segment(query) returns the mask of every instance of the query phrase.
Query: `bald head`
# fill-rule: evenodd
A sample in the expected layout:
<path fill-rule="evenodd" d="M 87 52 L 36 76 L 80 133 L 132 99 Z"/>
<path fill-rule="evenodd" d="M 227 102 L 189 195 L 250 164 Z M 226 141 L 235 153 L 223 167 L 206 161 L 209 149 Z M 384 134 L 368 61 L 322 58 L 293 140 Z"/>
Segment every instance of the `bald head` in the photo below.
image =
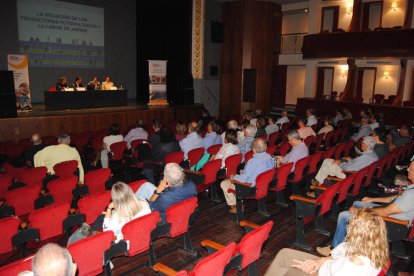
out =
<path fill-rule="evenodd" d="M 33 145 L 38 145 L 42 143 L 42 141 L 39 133 L 34 133 L 31 138 L 31 143 L 32 141 Z"/>
<path fill-rule="evenodd" d="M 199 128 L 199 126 L 197 122 L 193 121 L 189 124 L 189 128 L 188 128 L 190 133 L 193 132 L 198 132 Z"/>
<path fill-rule="evenodd" d="M 33 259 L 32 268 L 34 276 L 45 276 L 49 275 L 62 276 L 71 276 L 75 275 L 76 271 L 76 264 L 72 263 L 72 258 L 70 254 L 67 249 L 63 248 L 56 244 L 50 243 L 42 247 L 35 255 Z"/>

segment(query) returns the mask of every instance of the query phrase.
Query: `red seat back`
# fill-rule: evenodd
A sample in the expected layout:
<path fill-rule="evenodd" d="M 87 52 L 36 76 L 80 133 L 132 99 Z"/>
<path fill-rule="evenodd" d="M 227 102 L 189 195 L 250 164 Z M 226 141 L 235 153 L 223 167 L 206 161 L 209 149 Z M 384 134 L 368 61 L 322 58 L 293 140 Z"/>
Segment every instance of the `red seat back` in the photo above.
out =
<path fill-rule="evenodd" d="M 253 156 L 253 151 L 251 150 L 247 152 L 246 151 L 244 158 L 244 163 L 247 164 L 247 163 Z"/>
<path fill-rule="evenodd" d="M 345 157 L 349 157 L 350 156 L 350 152 L 354 146 L 354 141 L 351 140 L 345 143 L 344 151 L 344 155 Z"/>
<path fill-rule="evenodd" d="M 91 138 L 92 134 L 88 133 L 84 133 L 86 134 L 80 134 L 75 137 L 72 140 L 71 138 L 71 143 L 75 146 L 78 151 L 82 151 L 83 149 L 88 143 Z"/>
<path fill-rule="evenodd" d="M 138 153 L 137 146 L 144 143 L 144 141 L 147 142 L 146 140 L 142 139 L 136 139 L 132 141 L 131 141 L 130 145 L 132 150 L 133 150 L 134 157 L 138 158 Z M 148 145 L 150 145 L 149 142 Z"/>
<path fill-rule="evenodd" d="M 347 197 L 347 195 L 353 183 L 354 178 L 356 173 L 353 174 L 348 176 L 343 180 L 344 181 L 339 182 L 339 192 L 337 200 L 337 203 L 340 203 L 345 201 Z"/>
<path fill-rule="evenodd" d="M 332 158 L 334 157 L 335 149 L 337 148 L 333 147 L 330 147 L 332 148 L 327 148 L 325 152 L 323 153 L 322 158 L 323 160 Z"/>
<path fill-rule="evenodd" d="M 233 242 L 228 245 L 222 249 L 217 251 L 214 253 L 204 258 L 199 262 L 196 265 L 190 275 L 223 275 L 224 270 L 226 266 L 229 262 L 234 252 L 237 244 Z"/>
<path fill-rule="evenodd" d="M 8 191 L 5 196 L 7 204 L 15 208 L 15 215 L 18 216 L 26 214 L 32 212 L 34 209 L 34 201 L 38 198 L 41 188 L 38 184 L 33 186 L 28 186 L 15 189 Z"/>
<path fill-rule="evenodd" d="M 320 133 L 322 134 L 318 134 L 315 141 L 315 151 L 319 151 L 321 149 L 322 141 L 324 140 L 325 134 L 326 133 Z"/>
<path fill-rule="evenodd" d="M 266 152 L 270 155 L 274 155 L 276 151 L 277 147 L 276 145 L 269 145 L 266 150 Z"/>
<path fill-rule="evenodd" d="M 98 137 L 98 136 L 103 138 L 104 137 L 108 135 L 108 129 L 100 129 L 96 131 L 95 130 L 94 137 L 94 138 Z"/>
<path fill-rule="evenodd" d="M 201 148 L 196 148 L 189 151 L 188 154 L 188 159 L 190 162 L 189 166 L 191 167 L 195 165 L 201 159 L 204 154 L 204 148 L 200 147 Z"/>
<path fill-rule="evenodd" d="M 203 175 L 205 176 L 204 183 L 205 184 L 210 184 L 215 182 L 216 180 L 217 173 L 220 169 L 221 168 L 222 160 L 221 159 L 217 159 L 208 162 L 203 166 L 202 171 Z"/>
<path fill-rule="evenodd" d="M 274 132 L 270 134 L 268 140 L 268 142 L 269 146 L 274 145 L 275 145 L 277 140 L 279 136 L 279 133 L 278 132 Z"/>
<path fill-rule="evenodd" d="M 331 132 L 326 133 L 324 140 L 325 140 L 325 148 L 326 148 L 330 147 L 332 138 L 334 133 L 334 131 L 329 131 Z"/>
<path fill-rule="evenodd" d="M 304 141 L 305 144 L 309 149 L 310 147 L 315 140 L 315 137 L 311 135 L 311 136 L 306 137 Z"/>
<path fill-rule="evenodd" d="M 13 178 L 13 177 L 7 174 L 1 174 L 0 177 L 0 198 L 4 198 L 9 186 L 12 184 Z"/>
<path fill-rule="evenodd" d="M 76 176 L 69 176 L 67 177 L 62 177 L 49 182 L 47 187 L 49 191 L 49 193 L 53 196 L 55 204 L 66 203 L 71 203 L 73 198 L 72 192 L 76 187 L 78 180 Z"/>
<path fill-rule="evenodd" d="M 132 182 L 128 184 L 130 188 L 131 188 L 134 193 L 136 193 L 141 186 L 148 181 L 145 179 L 142 180 L 140 180 Z"/>
<path fill-rule="evenodd" d="M 78 166 L 78 161 L 74 160 L 68 160 L 70 161 L 66 161 L 58 163 L 59 164 L 54 165 L 53 170 L 57 176 L 61 177 L 65 177 L 72 176 L 74 175 Z"/>
<path fill-rule="evenodd" d="M 279 149 L 279 155 L 283 156 L 287 155 L 290 149 L 291 149 L 291 144 L 290 146 L 289 142 L 284 142 L 280 144 Z"/>
<path fill-rule="evenodd" d="M 275 168 L 274 170 L 273 168 L 264 172 L 263 172 L 256 177 L 256 190 L 255 199 L 260 199 L 266 197 L 268 193 L 268 187 L 271 180 L 272 180 L 275 173 Z"/>
<path fill-rule="evenodd" d="M 106 168 L 101 168 L 103 169 L 98 169 L 90 171 L 89 172 L 85 174 L 84 179 L 85 184 L 87 185 L 89 189 L 89 193 L 92 194 L 98 192 L 104 191 L 105 189 L 105 182 L 110 178 L 111 170 L 112 169 Z"/>
<path fill-rule="evenodd" d="M 389 153 L 380 160 L 379 161 L 378 167 L 376 175 L 376 179 L 377 177 L 378 179 L 382 177 L 384 169 L 388 161 L 391 157 L 391 153 Z"/>
<path fill-rule="evenodd" d="M 11 144 L 4 149 L 4 153 L 7 157 L 12 158 L 16 158 L 21 156 L 24 150 L 24 147 L 20 144 L 13 144 L 15 143 Z"/>
<path fill-rule="evenodd" d="M 18 143 L 19 144 L 23 146 L 24 150 L 26 150 L 32 147 L 32 145 L 31 138 L 26 138 L 19 140 Z"/>
<path fill-rule="evenodd" d="M 123 159 L 123 154 L 125 150 L 127 147 L 127 143 L 123 141 L 119 142 L 117 142 L 110 145 L 110 153 L 111 151 L 113 155 L 112 158 L 113 161 L 119 161 Z"/>
<path fill-rule="evenodd" d="M 58 236 L 63 234 L 63 221 L 67 218 L 70 207 L 70 203 L 63 203 L 49 206 L 36 210 L 29 214 L 30 227 L 39 229 L 40 239 L 42 241 L 54 237 Z"/>
<path fill-rule="evenodd" d="M 197 207 L 198 197 L 194 197 L 189 199 L 182 201 L 171 206 L 166 210 L 166 218 L 167 222 L 171 224 L 170 233 L 170 237 L 173 238 L 177 236 L 187 232 L 189 227 L 189 219 L 191 215 Z"/>
<path fill-rule="evenodd" d="M 42 185 L 43 183 L 43 179 L 46 177 L 47 173 L 47 167 L 41 166 L 43 167 L 30 168 L 21 170 L 18 176 L 17 177 L 18 180 L 24 183 L 28 186 L 38 185 Z"/>
<path fill-rule="evenodd" d="M 348 127 L 346 126 L 342 126 L 340 136 L 339 138 L 341 142 L 345 141 L 346 135 L 348 132 Z"/>
<path fill-rule="evenodd" d="M 3 172 L 11 176 L 15 179 L 16 179 L 20 176 L 21 172 L 26 170 L 26 168 L 17 168 L 9 164 L 9 163 L 6 162 L 2 164 Z"/>
<path fill-rule="evenodd" d="M 154 212 L 132 220 L 123 226 L 122 231 L 123 236 L 125 241 L 129 241 L 129 247 L 128 252 L 129 256 L 134 256 L 148 250 L 151 242 L 151 232 L 155 229 L 160 218 L 159 212 Z"/>
<path fill-rule="evenodd" d="M 208 148 L 207 151 L 210 155 L 216 155 L 221 148 L 222 146 L 222 144 L 216 144 L 218 145 L 213 145 Z"/>
<path fill-rule="evenodd" d="M 287 122 L 285 123 L 281 126 L 282 132 L 287 132 L 290 127 L 292 123 L 293 122 Z"/>
<path fill-rule="evenodd" d="M 317 151 L 319 152 L 315 152 L 310 158 L 309 163 L 308 174 L 311 174 L 316 173 L 318 166 L 318 164 L 322 157 L 323 153 L 324 152 Z"/>
<path fill-rule="evenodd" d="M 303 172 L 310 160 L 310 156 L 307 156 L 299 160 L 295 163 L 294 173 L 294 177 L 292 180 L 292 182 L 298 182 L 302 180 L 303 176 Z"/>
<path fill-rule="evenodd" d="M 111 200 L 111 195 L 110 191 L 104 191 L 83 197 L 78 201 L 78 206 L 80 213 L 84 214 L 86 223 L 90 224 L 91 226 L 96 219 L 104 211 Z"/>
<path fill-rule="evenodd" d="M 236 175 L 238 165 L 241 163 L 242 159 L 242 155 L 240 152 L 239 154 L 235 154 L 230 156 L 226 158 L 225 162 L 226 172 L 226 178 L 230 178 L 231 175 Z"/>
<path fill-rule="evenodd" d="M 344 143 L 340 143 L 342 144 L 337 144 L 337 146 L 335 148 L 334 155 L 334 159 L 337 160 L 341 159 L 342 154 L 344 150 L 346 144 Z"/>
<path fill-rule="evenodd" d="M 31 271 L 32 267 L 32 260 L 34 256 L 35 255 L 33 255 L 26 258 L 18 260 L 14 262 L 4 266 L 0 267 L 0 276 L 13 276 L 17 275 L 22 272 L 27 271 Z"/>
<path fill-rule="evenodd" d="M 327 188 L 316 200 L 316 202 L 321 204 L 320 210 L 319 211 L 319 215 L 322 216 L 323 215 L 330 210 L 331 210 L 333 200 L 335 197 L 339 188 L 339 183 L 337 183 Z"/>
<path fill-rule="evenodd" d="M 252 231 L 245 235 L 240 242 L 235 250 L 243 256 L 242 261 L 242 269 L 259 259 L 261 251 L 263 244 L 268 238 L 268 237 L 273 225 L 273 221 L 268 221 L 267 223 Z"/>
<path fill-rule="evenodd" d="M 369 167 L 366 167 L 355 173 L 354 179 L 353 183 L 354 182 L 353 188 L 351 193 L 352 197 L 354 197 L 358 196 L 362 182 L 367 173 Z"/>
<path fill-rule="evenodd" d="M 276 186 L 275 191 L 280 191 L 284 190 L 287 183 L 287 181 L 288 177 L 291 172 L 292 168 L 294 164 L 295 163 L 291 162 L 286 164 L 285 164 L 278 168 L 276 172 L 276 176 L 277 182 Z"/>
<path fill-rule="evenodd" d="M 183 160 L 184 156 L 184 152 L 182 151 L 175 151 L 177 152 L 172 152 L 166 155 L 165 158 L 165 162 L 166 164 L 171 163 L 180 164 Z"/>
<path fill-rule="evenodd" d="M 365 181 L 363 185 L 363 186 L 367 187 L 371 184 L 372 178 L 375 172 L 378 167 L 380 161 L 375 161 L 375 162 L 370 165 L 369 165 L 366 176 Z"/>
<path fill-rule="evenodd" d="M 341 129 L 337 129 L 333 131 L 332 140 L 332 145 L 336 145 L 338 143 L 339 137 L 341 133 Z"/>
<path fill-rule="evenodd" d="M 50 145 L 55 145 L 59 142 L 58 141 L 57 137 L 53 136 L 46 136 L 42 137 L 42 140 L 43 144 Z"/>
<path fill-rule="evenodd" d="M 0 254 L 3 254 L 9 252 L 13 250 L 12 239 L 13 236 L 18 233 L 19 229 L 18 229 L 20 222 L 20 220 L 16 217 L 8 217 L 6 218 L 0 219 L 0 227 L 1 231 L 0 240 Z"/>
<path fill-rule="evenodd" d="M 109 250 L 114 234 L 112 231 L 106 231 L 88 237 L 78 241 L 71 244 L 67 247 L 74 261 L 77 265 L 79 271 L 78 276 L 94 275 L 98 275 L 103 271 L 104 253 L 108 248 Z"/>

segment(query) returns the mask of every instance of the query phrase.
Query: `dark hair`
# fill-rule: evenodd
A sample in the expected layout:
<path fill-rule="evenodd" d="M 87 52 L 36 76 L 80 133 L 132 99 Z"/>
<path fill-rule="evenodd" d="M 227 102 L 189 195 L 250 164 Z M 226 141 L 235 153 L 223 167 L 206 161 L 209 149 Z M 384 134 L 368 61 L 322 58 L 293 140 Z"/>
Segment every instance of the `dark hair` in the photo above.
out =
<path fill-rule="evenodd" d="M 81 77 L 76 77 L 75 80 L 76 83 L 78 81 L 81 80 Z"/>
<path fill-rule="evenodd" d="M 257 122 L 259 122 L 260 127 L 265 127 L 267 123 L 264 117 L 262 116 L 258 116 L 257 118 Z"/>
<path fill-rule="evenodd" d="M 170 128 L 164 127 L 160 130 L 160 139 L 161 143 L 166 144 L 167 144 L 174 141 L 175 139 L 174 133 L 173 132 Z"/>
<path fill-rule="evenodd" d="M 110 126 L 109 131 L 109 135 L 119 135 L 120 133 L 120 128 L 118 124 L 114 123 Z"/>
<path fill-rule="evenodd" d="M 154 128 L 160 128 L 161 127 L 161 123 L 159 119 L 154 119 L 152 122 Z"/>
<path fill-rule="evenodd" d="M 243 119 L 241 123 L 243 129 L 247 127 L 249 124 L 250 126 L 250 121 L 246 119 Z"/>
<path fill-rule="evenodd" d="M 274 124 L 277 120 L 276 116 L 271 114 L 271 115 L 268 116 L 268 119 L 271 119 Z"/>
<path fill-rule="evenodd" d="M 373 130 L 373 131 L 378 138 L 381 142 L 386 142 L 386 135 L 384 131 L 385 130 L 379 129 L 381 128 L 377 128 Z"/>
<path fill-rule="evenodd" d="M 334 119 L 330 116 L 327 116 L 325 119 L 326 122 L 328 122 L 328 125 L 333 126 L 334 125 L 333 120 Z"/>
<path fill-rule="evenodd" d="M 209 124 L 214 132 L 217 132 L 219 129 L 219 127 L 217 123 L 213 120 L 214 121 L 210 121 Z"/>
<path fill-rule="evenodd" d="M 236 145 L 238 144 L 237 135 L 237 131 L 232 129 L 228 129 L 227 131 L 226 129 L 225 135 L 225 139 L 227 143 L 230 143 Z"/>
<path fill-rule="evenodd" d="M 302 122 L 305 126 L 307 122 L 307 119 L 303 118 L 298 118 L 298 119 L 297 123 L 299 127 L 299 122 Z"/>

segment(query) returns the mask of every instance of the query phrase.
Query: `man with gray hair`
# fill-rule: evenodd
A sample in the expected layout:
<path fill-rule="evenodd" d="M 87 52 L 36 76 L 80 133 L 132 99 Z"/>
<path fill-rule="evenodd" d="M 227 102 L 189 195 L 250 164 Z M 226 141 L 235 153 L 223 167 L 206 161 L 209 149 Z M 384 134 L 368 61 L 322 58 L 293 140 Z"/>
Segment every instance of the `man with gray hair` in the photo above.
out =
<path fill-rule="evenodd" d="M 70 146 L 71 140 L 69 134 L 61 134 L 58 139 L 58 145 L 49 146 L 40 151 L 35 154 L 34 159 L 34 167 L 46 166 L 50 174 L 54 175 L 53 167 L 57 164 L 66 161 L 76 160 L 78 162 L 79 176 L 79 182 L 83 184 L 84 178 L 84 172 L 80 156 L 76 148 Z"/>
<path fill-rule="evenodd" d="M 165 211 L 172 205 L 195 196 L 197 196 L 197 190 L 195 184 L 191 181 L 186 181 L 184 171 L 178 164 L 173 163 L 169 163 L 165 166 L 164 173 L 164 177 L 157 187 L 151 183 L 147 182 L 141 186 L 135 195 L 139 198 L 148 199 L 152 211 L 158 211 L 163 221 L 165 221 Z"/>
<path fill-rule="evenodd" d="M 253 156 L 247 163 L 243 171 L 240 175 L 230 176 L 232 177 L 221 182 L 221 186 L 227 203 L 230 207 L 230 213 L 236 214 L 236 198 L 234 194 L 228 192 L 228 189 L 235 189 L 235 186 L 231 182 L 232 179 L 242 182 L 251 183 L 253 188 L 256 184 L 255 181 L 257 176 L 261 173 L 273 168 L 275 163 L 271 156 L 266 152 L 267 146 L 265 141 L 260 138 L 255 138 L 252 144 Z"/>
<path fill-rule="evenodd" d="M 34 276 L 46 276 L 50 275 L 61 276 L 75 276 L 77 269 L 77 265 L 73 261 L 71 256 L 68 250 L 59 246 L 59 245 L 53 243 L 49 243 L 40 248 L 35 255 L 32 262 L 32 268 Z"/>
<path fill-rule="evenodd" d="M 129 149 L 131 146 L 131 142 L 134 140 L 140 139 L 143 140 L 147 140 L 148 138 L 148 133 L 147 131 L 143 129 L 143 122 L 142 120 L 138 120 L 136 124 L 136 127 L 130 130 L 126 136 L 124 137 L 124 141 L 127 142 L 127 145 Z"/>
<path fill-rule="evenodd" d="M 198 135 L 199 126 L 197 122 L 194 121 L 189 124 L 188 129 L 188 135 L 183 139 L 179 142 L 181 150 L 184 152 L 184 159 L 187 160 L 188 158 L 188 152 L 192 150 L 193 149 L 203 147 L 203 140 L 199 134 Z"/>
<path fill-rule="evenodd" d="M 241 154 L 242 152 L 243 159 L 247 152 L 251 150 L 251 146 L 253 141 L 256 134 L 257 129 L 255 126 L 251 125 L 247 125 L 244 129 L 244 139 L 238 143 L 238 147 L 240 151 Z"/>
<path fill-rule="evenodd" d="M 341 160 L 325 159 L 322 164 L 322 165 L 314 179 L 311 181 L 313 185 L 321 185 L 328 176 L 332 176 L 337 177 L 342 179 L 346 178 L 345 171 L 358 171 L 368 166 L 378 160 L 377 155 L 372 151 L 375 146 L 375 140 L 371 136 L 367 136 L 363 138 L 361 146 L 362 151 L 362 155 L 354 159 L 346 158 L 347 161 Z M 314 196 L 314 193 L 307 193 L 308 196 Z"/>
<path fill-rule="evenodd" d="M 291 151 L 285 156 L 278 156 L 276 159 L 278 166 L 282 164 L 290 163 L 290 162 L 294 163 L 294 166 L 292 168 L 292 172 L 294 171 L 295 165 L 296 162 L 301 159 L 305 157 L 309 156 L 309 151 L 307 147 L 300 137 L 299 133 L 295 130 L 290 132 L 287 136 L 288 141 L 292 147 Z"/>

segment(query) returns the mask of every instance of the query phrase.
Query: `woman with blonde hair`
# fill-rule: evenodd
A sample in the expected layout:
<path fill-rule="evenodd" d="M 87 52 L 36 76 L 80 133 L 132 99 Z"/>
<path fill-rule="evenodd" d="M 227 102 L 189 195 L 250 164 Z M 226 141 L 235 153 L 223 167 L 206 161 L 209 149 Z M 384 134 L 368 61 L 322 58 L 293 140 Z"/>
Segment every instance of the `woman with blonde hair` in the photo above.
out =
<path fill-rule="evenodd" d="M 181 122 L 177 122 L 176 127 L 176 131 L 175 138 L 178 142 L 185 138 L 187 133 L 187 127 L 185 123 Z"/>
<path fill-rule="evenodd" d="M 331 256 L 327 257 L 320 257 L 307 253 L 287 248 L 283 249 L 279 252 L 267 271 L 265 275 L 273 275 L 277 276 L 284 275 L 318 275 L 323 276 L 328 275 L 343 276 L 341 275 L 366 276 L 376 276 L 383 269 L 387 267 L 389 258 L 387 234 L 385 223 L 381 217 L 371 209 L 367 209 L 363 208 L 358 210 L 355 216 L 352 217 L 347 227 L 347 232 L 346 241 L 340 244 L 331 252 Z"/>
<path fill-rule="evenodd" d="M 111 192 L 112 202 L 109 204 L 105 213 L 105 216 L 103 224 L 103 230 L 106 231 L 112 230 L 117 238 L 117 241 L 122 240 L 123 236 L 121 231 L 123 226 L 131 220 L 145 215 L 151 213 L 151 210 L 146 200 L 137 199 L 135 195 L 131 189 L 127 184 L 121 182 L 117 182 L 112 186 Z"/>

